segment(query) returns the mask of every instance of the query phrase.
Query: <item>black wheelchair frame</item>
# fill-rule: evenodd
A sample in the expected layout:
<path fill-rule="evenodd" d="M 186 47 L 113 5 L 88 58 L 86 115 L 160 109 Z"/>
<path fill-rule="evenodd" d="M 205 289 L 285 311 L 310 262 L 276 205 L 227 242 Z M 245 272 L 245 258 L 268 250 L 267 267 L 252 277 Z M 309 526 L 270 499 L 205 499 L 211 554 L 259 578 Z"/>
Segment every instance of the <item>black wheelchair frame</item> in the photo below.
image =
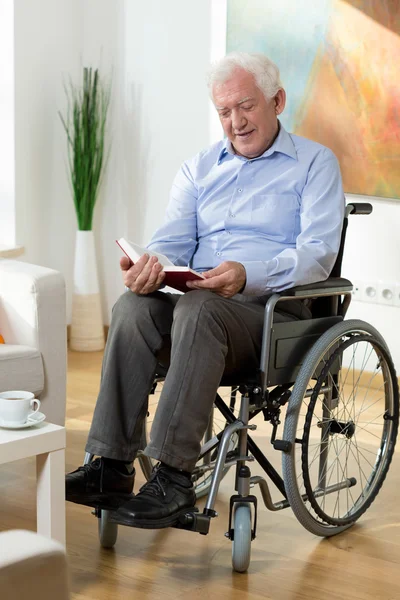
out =
<path fill-rule="evenodd" d="M 367 203 L 347 204 L 339 253 L 330 277 L 325 281 L 297 287 L 274 294 L 270 297 L 265 307 L 262 347 L 259 373 L 255 374 L 244 382 L 242 378 L 223 378 L 221 386 L 238 386 L 242 397 L 238 420 L 218 393 L 214 404 L 226 420 L 227 425 L 222 434 L 202 448 L 199 461 L 209 452 L 213 444 L 219 448 L 213 479 L 204 509 L 203 514 L 187 515 L 186 522 L 182 522 L 177 526 L 207 534 L 211 518 L 217 516 L 214 507 L 232 434 L 239 432 L 239 457 L 234 460 L 237 465 L 237 475 L 236 480 L 238 493 L 231 505 L 237 502 L 243 501 L 243 497 L 249 497 L 250 483 L 260 485 L 264 501 L 269 510 L 276 511 L 290 506 L 283 479 L 247 432 L 254 427 L 248 424 L 250 414 L 253 419 L 261 410 L 273 426 L 271 441 L 275 449 L 284 452 L 291 451 L 290 442 L 275 439 L 281 408 L 290 398 L 289 390 L 295 380 L 306 354 L 321 334 L 344 318 L 351 301 L 352 282 L 340 276 L 349 214 L 366 215 L 372 213 L 372 206 Z M 329 312 L 327 317 L 319 317 L 309 320 L 273 323 L 274 310 L 277 304 L 294 298 L 305 299 L 326 299 L 324 306 Z M 251 480 L 249 468 L 244 464 L 249 460 L 249 451 L 285 499 L 273 504 L 267 483 L 261 478 Z M 229 538 L 233 539 L 231 527 L 228 528 Z M 270 394 L 268 387 L 278 386 Z M 254 538 L 256 526 L 252 529 Z M 321 312 L 320 305 L 317 313 Z"/>
<path fill-rule="evenodd" d="M 220 483 L 228 468 L 236 466 L 235 488 L 237 493 L 231 497 L 228 530 L 225 535 L 233 542 L 233 568 L 240 572 L 246 571 L 250 561 L 250 543 L 256 537 L 257 523 L 257 497 L 250 493 L 252 487 L 259 485 L 264 503 L 269 510 L 277 511 L 291 506 L 301 523 L 314 534 L 328 536 L 344 531 L 356 518 L 335 518 L 335 513 L 326 523 L 309 521 L 295 506 L 310 501 L 309 494 L 301 495 L 286 487 L 284 480 L 248 433 L 257 427 L 249 422 L 260 413 L 272 426 L 271 443 L 289 462 L 294 444 L 302 440 L 276 439 L 281 410 L 290 400 L 293 388 L 305 359 L 326 333 L 336 327 L 339 332 L 329 349 L 329 366 L 333 385 L 329 388 L 322 366 L 318 368 L 324 382 L 315 393 L 307 391 L 305 395 L 315 404 L 315 394 L 329 394 L 331 406 L 335 406 L 335 378 L 340 369 L 340 360 L 336 355 L 342 329 L 348 337 L 347 344 L 352 343 L 353 329 L 363 339 L 371 335 L 372 345 L 383 358 L 385 377 L 390 384 L 385 383 L 385 394 L 391 398 L 391 409 L 386 411 L 388 428 L 382 439 L 382 447 L 388 457 L 383 467 L 376 465 L 382 481 L 389 467 L 398 427 L 398 390 L 397 381 L 388 349 L 380 334 L 362 322 L 351 321 L 352 327 L 340 329 L 351 301 L 352 283 L 341 277 L 341 266 L 349 215 L 366 215 L 372 213 L 372 205 L 365 203 L 347 204 L 339 253 L 330 277 L 326 281 L 297 287 L 274 294 L 268 299 L 265 310 L 260 368 L 258 372 L 223 379 L 220 385 L 232 388 L 230 406 L 217 394 L 214 405 L 225 421 L 225 428 L 215 436 L 209 431 L 193 475 L 194 480 L 205 473 L 211 473 L 207 497 L 203 511 L 189 509 L 174 526 L 206 535 L 209 531 L 211 519 L 217 516 L 215 504 Z M 321 420 L 321 453 L 319 457 L 320 469 L 325 470 L 321 490 L 312 490 L 313 497 L 323 493 L 327 494 L 355 485 L 355 477 L 343 477 L 343 481 L 330 486 L 327 480 L 324 454 L 327 439 L 333 430 L 348 437 L 354 434 L 355 427 L 350 418 L 340 421 L 331 419 Z M 279 323 L 273 323 L 274 310 L 277 304 L 295 298 L 311 301 L 312 319 Z M 117 525 L 108 521 L 108 512 L 96 509 L 95 513 L 99 518 L 100 541 L 104 547 L 113 547 L 117 536 Z M 283 497 L 280 501 L 273 502 L 266 478 L 252 475 L 247 463 L 256 460 Z M 150 466 L 144 457 L 138 457 L 146 477 L 150 477 Z M 237 387 L 241 395 L 239 414 L 235 417 L 234 408 Z M 232 453 L 232 437 L 237 435 L 237 446 Z M 369 506 L 377 493 L 375 489 L 371 500 L 362 504 Z M 160 372 L 158 380 L 166 373 Z M 92 457 L 86 456 L 86 462 Z"/>

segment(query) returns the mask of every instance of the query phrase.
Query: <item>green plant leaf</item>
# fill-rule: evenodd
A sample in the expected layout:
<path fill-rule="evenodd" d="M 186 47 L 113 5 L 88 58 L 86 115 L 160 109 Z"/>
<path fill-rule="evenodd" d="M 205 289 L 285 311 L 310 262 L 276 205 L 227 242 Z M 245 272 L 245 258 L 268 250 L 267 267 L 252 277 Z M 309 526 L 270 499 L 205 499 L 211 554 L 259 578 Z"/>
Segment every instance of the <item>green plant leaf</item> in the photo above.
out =
<path fill-rule="evenodd" d="M 110 151 L 106 149 L 106 125 L 111 93 L 111 84 L 102 82 L 97 68 L 93 71 L 91 67 L 84 67 L 82 74 L 82 86 L 75 85 L 70 78 L 68 85 L 63 84 L 67 99 L 67 108 L 66 115 L 58 112 L 63 127 L 67 136 L 68 160 L 68 166 L 72 192 L 79 230 L 91 230 L 94 210 L 106 162 L 104 156 L 108 157 Z"/>

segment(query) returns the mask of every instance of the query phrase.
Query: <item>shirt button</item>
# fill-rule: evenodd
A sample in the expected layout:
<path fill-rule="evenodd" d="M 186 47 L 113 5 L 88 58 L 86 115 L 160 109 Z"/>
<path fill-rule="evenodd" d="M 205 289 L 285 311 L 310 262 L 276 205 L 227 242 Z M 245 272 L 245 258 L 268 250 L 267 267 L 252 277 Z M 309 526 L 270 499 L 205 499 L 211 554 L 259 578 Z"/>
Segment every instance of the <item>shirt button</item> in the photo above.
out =
<path fill-rule="evenodd" d="M 239 193 L 242 192 L 242 188 L 238 188 L 238 191 Z"/>
<path fill-rule="evenodd" d="M 231 212 L 230 217 L 235 218 L 235 214 L 232 213 Z"/>
<path fill-rule="evenodd" d="M 217 256 L 220 256 L 222 254 L 219 252 L 217 252 Z"/>

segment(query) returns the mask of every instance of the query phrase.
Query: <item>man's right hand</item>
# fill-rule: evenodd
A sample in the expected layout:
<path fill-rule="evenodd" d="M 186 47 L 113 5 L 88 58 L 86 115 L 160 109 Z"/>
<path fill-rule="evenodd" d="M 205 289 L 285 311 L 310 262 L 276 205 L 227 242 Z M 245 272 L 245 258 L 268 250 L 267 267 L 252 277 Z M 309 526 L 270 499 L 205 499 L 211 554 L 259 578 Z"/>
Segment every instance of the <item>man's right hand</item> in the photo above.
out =
<path fill-rule="evenodd" d="M 123 275 L 124 284 L 133 292 L 139 295 L 144 295 L 149 294 L 159 289 L 165 277 L 165 273 L 162 269 L 162 265 L 158 261 L 157 257 L 150 257 L 146 253 L 134 264 L 126 257 L 120 258 L 120 265 Z"/>

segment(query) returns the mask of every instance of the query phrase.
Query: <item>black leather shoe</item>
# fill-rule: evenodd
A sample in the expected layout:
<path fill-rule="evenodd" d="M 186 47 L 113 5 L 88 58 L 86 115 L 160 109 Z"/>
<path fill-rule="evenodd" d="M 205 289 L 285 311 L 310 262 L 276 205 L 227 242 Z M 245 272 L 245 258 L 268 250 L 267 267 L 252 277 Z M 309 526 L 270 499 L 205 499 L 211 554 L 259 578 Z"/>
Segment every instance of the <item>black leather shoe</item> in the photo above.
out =
<path fill-rule="evenodd" d="M 155 468 L 149 481 L 142 487 L 137 495 L 122 506 L 109 517 L 111 521 L 120 524 L 139 528 L 152 529 L 164 528 L 176 524 L 180 516 L 195 507 L 196 497 L 193 485 L 189 478 L 175 470 L 162 465 Z"/>
<path fill-rule="evenodd" d="M 131 498 L 134 498 L 132 493 L 135 476 L 135 470 L 130 473 L 122 473 L 108 464 L 101 456 L 90 463 L 80 467 L 73 472 L 66 475 L 66 500 L 83 505 L 111 510 L 114 510 Z"/>

